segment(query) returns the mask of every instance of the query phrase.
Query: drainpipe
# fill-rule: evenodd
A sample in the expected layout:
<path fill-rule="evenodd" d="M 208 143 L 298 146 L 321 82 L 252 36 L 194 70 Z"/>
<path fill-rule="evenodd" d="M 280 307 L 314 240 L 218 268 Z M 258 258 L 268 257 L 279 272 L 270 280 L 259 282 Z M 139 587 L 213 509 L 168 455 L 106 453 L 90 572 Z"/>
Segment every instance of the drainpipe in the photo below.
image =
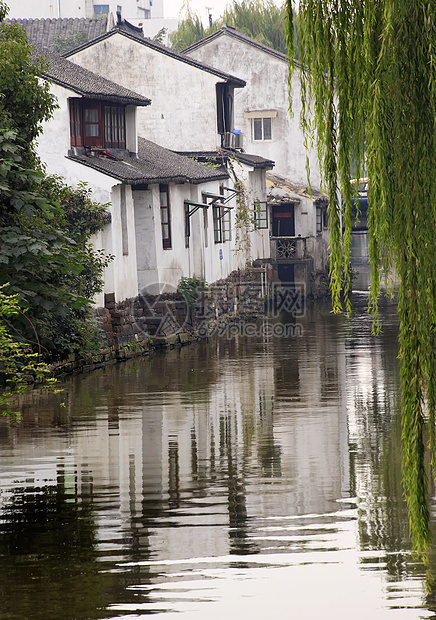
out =
<path fill-rule="evenodd" d="M 61 8 L 60 4 L 61 0 L 58 0 L 58 17 L 61 18 Z"/>

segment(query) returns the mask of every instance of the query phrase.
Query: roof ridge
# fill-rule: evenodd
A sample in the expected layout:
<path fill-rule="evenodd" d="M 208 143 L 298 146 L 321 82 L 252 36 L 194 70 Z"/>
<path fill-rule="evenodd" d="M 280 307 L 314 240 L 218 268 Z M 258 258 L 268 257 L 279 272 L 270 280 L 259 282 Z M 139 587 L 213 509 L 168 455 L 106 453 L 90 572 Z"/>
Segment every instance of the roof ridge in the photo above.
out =
<path fill-rule="evenodd" d="M 188 53 L 206 44 L 213 39 L 226 34 L 237 39 L 239 39 L 265 52 L 287 62 L 288 58 L 287 55 L 266 45 L 261 43 L 255 39 L 254 39 L 242 31 L 232 26 L 224 25 L 218 30 L 184 49 L 182 53 Z"/>

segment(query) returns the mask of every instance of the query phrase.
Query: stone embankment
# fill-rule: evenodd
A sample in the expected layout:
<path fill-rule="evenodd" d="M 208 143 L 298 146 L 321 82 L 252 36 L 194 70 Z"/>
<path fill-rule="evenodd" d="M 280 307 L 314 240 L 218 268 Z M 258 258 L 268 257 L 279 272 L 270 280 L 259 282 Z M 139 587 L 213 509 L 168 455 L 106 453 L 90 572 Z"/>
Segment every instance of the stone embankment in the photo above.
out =
<path fill-rule="evenodd" d="M 80 359 L 75 357 L 53 366 L 54 374 L 60 376 L 85 372 L 113 363 L 148 354 L 152 351 L 161 348 L 171 348 L 188 344 L 206 335 L 212 330 L 214 323 L 233 320 L 237 317 L 255 317 L 264 313 L 266 305 L 271 289 L 270 285 L 271 273 L 268 267 L 262 266 L 234 272 L 227 278 L 210 285 L 207 291 L 201 293 L 195 306 L 191 307 L 186 299 L 178 294 L 162 294 L 157 296 L 143 295 L 117 303 L 113 294 L 105 295 L 105 307 L 96 309 L 96 317 L 102 333 L 102 346 L 99 352 Z"/>

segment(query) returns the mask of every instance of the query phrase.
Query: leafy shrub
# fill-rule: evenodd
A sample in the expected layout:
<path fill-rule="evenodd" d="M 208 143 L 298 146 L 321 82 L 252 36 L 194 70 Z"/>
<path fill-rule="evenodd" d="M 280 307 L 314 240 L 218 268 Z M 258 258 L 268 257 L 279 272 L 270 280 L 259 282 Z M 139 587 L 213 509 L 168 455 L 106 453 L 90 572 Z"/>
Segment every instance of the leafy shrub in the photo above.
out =
<path fill-rule="evenodd" d="M 200 296 L 201 292 L 208 290 L 208 286 L 207 282 L 203 279 L 192 278 L 186 277 L 182 277 L 178 283 L 177 292 L 186 299 L 187 303 L 190 308 L 194 307 L 196 302 Z"/>

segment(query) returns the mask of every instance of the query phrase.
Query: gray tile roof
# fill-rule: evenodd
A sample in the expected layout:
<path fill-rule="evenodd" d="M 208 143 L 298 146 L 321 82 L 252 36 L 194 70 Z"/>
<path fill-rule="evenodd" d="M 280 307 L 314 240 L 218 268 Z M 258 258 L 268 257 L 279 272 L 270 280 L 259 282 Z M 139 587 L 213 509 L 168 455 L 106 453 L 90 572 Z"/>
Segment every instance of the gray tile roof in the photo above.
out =
<path fill-rule="evenodd" d="M 65 58 L 92 45 L 108 39 L 118 33 L 144 46 L 166 55 L 204 71 L 212 74 L 227 82 L 232 84 L 237 87 L 245 87 L 246 81 L 208 65 L 167 47 L 155 41 L 138 34 L 128 31 L 121 26 L 113 29 L 94 40 L 84 44 L 64 54 Z"/>
<path fill-rule="evenodd" d="M 233 27 L 225 25 L 219 30 L 206 37 L 186 48 L 181 52 L 184 54 L 188 54 L 192 51 L 222 36 L 229 36 L 237 40 L 239 40 L 283 61 L 288 62 L 287 55 L 267 46 L 262 44 L 246 35 L 245 33 Z"/>
<path fill-rule="evenodd" d="M 264 168 L 268 170 L 273 168 L 275 164 L 274 161 L 260 156 L 243 152 L 230 150 L 231 149 L 221 149 L 218 151 L 189 151 L 191 152 L 181 151 L 177 152 L 181 155 L 195 159 L 201 162 L 208 162 L 212 163 L 217 162 L 225 162 L 231 158 L 235 158 L 242 163 L 253 167 L 254 168 Z"/>
<path fill-rule="evenodd" d="M 89 41 L 98 37 L 107 31 L 108 27 L 108 20 L 106 15 L 98 18 L 64 18 L 42 19 L 14 19 L 6 20 L 6 22 L 18 24 L 26 30 L 28 37 L 30 43 L 34 43 L 52 49 L 56 42 L 62 39 L 73 39 L 75 36 L 83 34 L 84 39 Z"/>
<path fill-rule="evenodd" d="M 138 159 L 124 158 L 115 160 L 102 157 L 96 157 L 81 155 L 68 157 L 72 160 L 89 167 L 125 183 L 133 185 L 152 183 L 167 183 L 171 182 L 182 183 L 188 182 L 196 184 L 209 181 L 227 179 L 229 175 L 225 169 L 206 166 L 142 138 L 138 138 Z"/>
<path fill-rule="evenodd" d="M 43 77 L 48 80 L 63 86 L 84 97 L 95 99 L 103 99 L 114 102 L 124 104 L 130 104 L 140 106 L 145 106 L 150 104 L 151 100 L 90 71 L 52 52 L 37 45 L 32 45 L 33 56 L 42 56 L 46 59 L 48 67 L 43 71 Z"/>

